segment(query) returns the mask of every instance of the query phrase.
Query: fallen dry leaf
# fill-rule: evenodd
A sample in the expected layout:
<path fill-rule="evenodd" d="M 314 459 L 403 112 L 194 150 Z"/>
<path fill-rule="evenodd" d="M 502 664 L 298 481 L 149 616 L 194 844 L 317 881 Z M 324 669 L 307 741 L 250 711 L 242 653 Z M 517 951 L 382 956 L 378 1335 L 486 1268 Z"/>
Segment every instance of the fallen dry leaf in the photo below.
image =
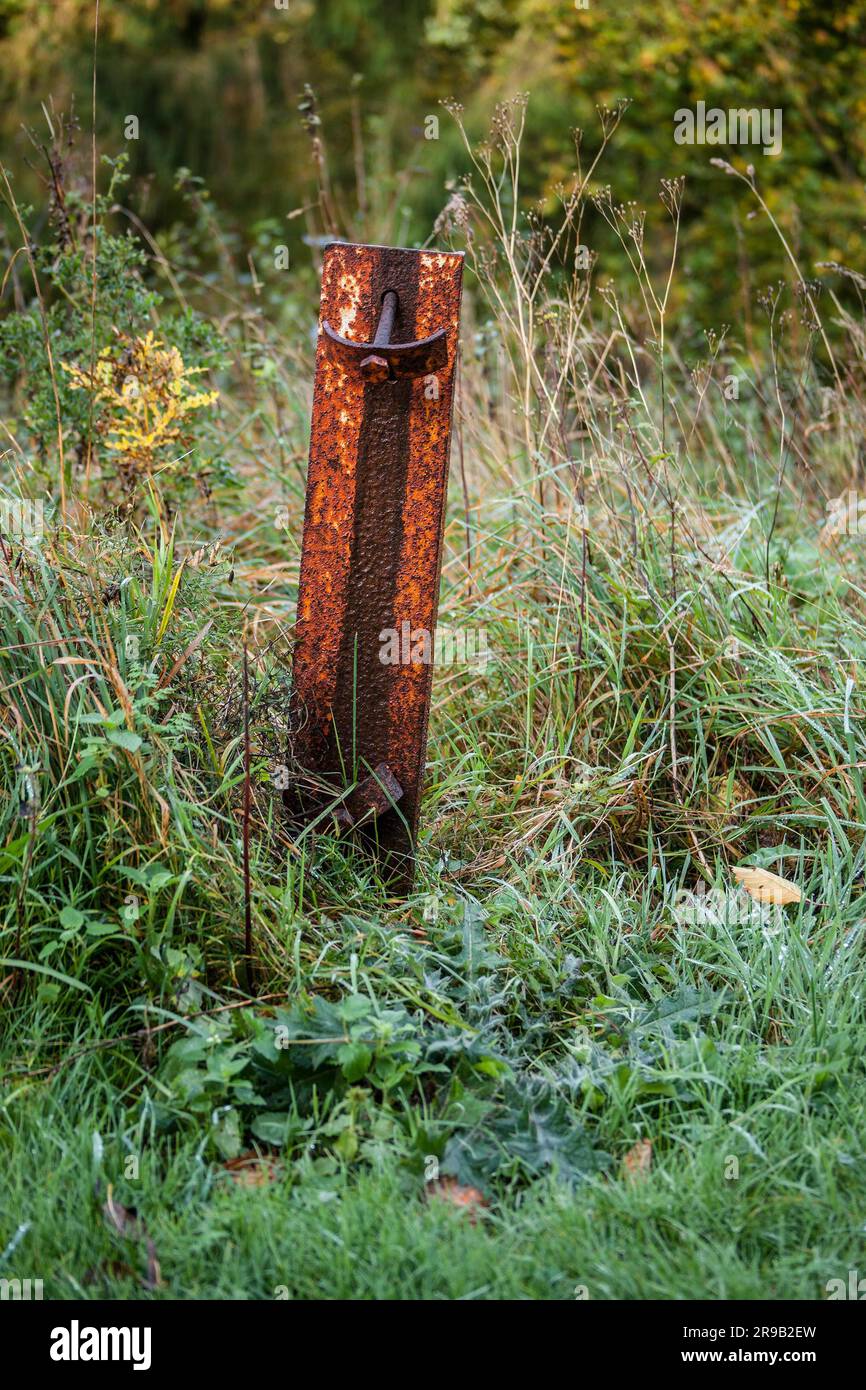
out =
<path fill-rule="evenodd" d="M 162 1277 L 160 1264 L 152 1238 L 148 1235 L 145 1240 L 147 1257 L 146 1264 L 146 1271 L 143 1281 L 146 1288 L 155 1289 L 165 1286 Z"/>
<path fill-rule="evenodd" d="M 126 1207 L 113 1196 L 113 1186 L 109 1184 L 107 1190 L 107 1196 L 102 1208 L 103 1214 L 107 1223 L 118 1235 L 136 1241 L 142 1239 L 146 1235 L 146 1231 L 139 1219 L 135 1209 Z"/>
<path fill-rule="evenodd" d="M 638 1141 L 625 1155 L 623 1161 L 623 1173 L 626 1178 L 633 1181 L 646 1177 L 650 1171 L 652 1160 L 652 1141 L 646 1138 Z"/>
<path fill-rule="evenodd" d="M 802 896 L 801 891 L 798 886 L 767 870 L 751 866 L 738 866 L 734 865 L 731 870 L 740 885 L 757 901 L 782 905 L 800 901 Z"/>
<path fill-rule="evenodd" d="M 127 1208 L 114 1197 L 113 1186 L 109 1183 L 105 1202 L 102 1206 L 103 1215 L 109 1227 L 120 1237 L 145 1246 L 145 1272 L 140 1282 L 148 1289 L 156 1289 L 164 1286 L 160 1265 L 154 1244 L 145 1225 L 134 1208 Z"/>
<path fill-rule="evenodd" d="M 281 1175 L 281 1166 L 272 1160 L 253 1151 L 249 1151 L 223 1164 L 223 1168 L 229 1175 L 232 1181 L 238 1185 L 248 1187 L 261 1187 L 278 1180 Z"/>
<path fill-rule="evenodd" d="M 461 1186 L 454 1177 L 443 1177 L 429 1183 L 427 1187 L 428 1197 L 444 1201 L 467 1213 L 472 1224 L 476 1223 L 478 1210 L 489 1206 L 483 1195 L 477 1188 L 469 1186 Z"/>

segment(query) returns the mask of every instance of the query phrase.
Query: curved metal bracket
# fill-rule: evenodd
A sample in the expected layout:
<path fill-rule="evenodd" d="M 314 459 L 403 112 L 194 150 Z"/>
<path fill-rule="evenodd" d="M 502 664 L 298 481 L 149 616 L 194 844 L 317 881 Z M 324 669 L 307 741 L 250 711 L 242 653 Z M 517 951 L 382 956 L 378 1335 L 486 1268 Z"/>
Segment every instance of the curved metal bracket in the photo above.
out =
<path fill-rule="evenodd" d="M 446 329 L 441 329 L 424 339 L 405 343 L 393 344 L 389 341 L 397 306 L 397 294 L 390 290 L 383 296 L 381 317 L 373 343 L 355 342 L 337 333 L 326 320 L 322 325 L 330 356 L 349 369 L 359 371 L 363 379 L 371 383 L 377 383 L 428 376 L 444 368 L 448 360 Z"/>

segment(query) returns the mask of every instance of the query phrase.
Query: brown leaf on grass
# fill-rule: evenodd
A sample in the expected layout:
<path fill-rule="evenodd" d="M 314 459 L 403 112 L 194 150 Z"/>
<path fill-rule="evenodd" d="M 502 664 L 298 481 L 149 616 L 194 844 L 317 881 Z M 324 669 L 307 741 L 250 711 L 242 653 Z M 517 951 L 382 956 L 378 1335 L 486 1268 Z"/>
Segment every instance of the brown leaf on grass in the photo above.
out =
<path fill-rule="evenodd" d="M 652 1157 L 652 1140 L 645 1138 L 638 1141 L 625 1155 L 623 1159 L 623 1176 L 631 1182 L 645 1178 L 651 1169 Z"/>
<path fill-rule="evenodd" d="M 101 1209 L 108 1225 L 119 1235 L 136 1241 L 142 1239 L 145 1232 L 134 1208 L 127 1208 L 114 1197 L 112 1184 L 108 1184 L 107 1197 Z"/>
<path fill-rule="evenodd" d="M 145 1272 L 140 1281 L 146 1289 L 156 1289 L 164 1286 L 159 1262 L 153 1241 L 144 1223 L 139 1217 L 135 1209 L 126 1207 L 115 1198 L 112 1185 L 108 1184 L 105 1202 L 102 1206 L 103 1215 L 110 1228 L 120 1237 L 145 1246 Z"/>
<path fill-rule="evenodd" d="M 802 893 L 798 886 L 767 870 L 751 866 L 734 865 L 731 872 L 742 887 L 755 899 L 760 902 L 783 905 L 801 901 Z"/>
<path fill-rule="evenodd" d="M 160 1265 L 152 1238 L 148 1235 L 145 1240 L 147 1257 L 146 1264 L 146 1271 L 143 1282 L 147 1289 L 155 1289 L 165 1286 L 162 1278 Z"/>
<path fill-rule="evenodd" d="M 223 1163 L 223 1168 L 235 1184 L 246 1187 L 262 1187 L 280 1179 L 282 1172 L 281 1166 L 266 1155 L 261 1155 L 253 1151 L 249 1151 Z"/>
<path fill-rule="evenodd" d="M 476 1188 L 459 1184 L 455 1178 L 446 1176 L 429 1183 L 427 1187 L 428 1197 L 443 1201 L 467 1214 L 471 1224 L 476 1224 L 478 1211 L 489 1206 L 482 1193 Z"/>

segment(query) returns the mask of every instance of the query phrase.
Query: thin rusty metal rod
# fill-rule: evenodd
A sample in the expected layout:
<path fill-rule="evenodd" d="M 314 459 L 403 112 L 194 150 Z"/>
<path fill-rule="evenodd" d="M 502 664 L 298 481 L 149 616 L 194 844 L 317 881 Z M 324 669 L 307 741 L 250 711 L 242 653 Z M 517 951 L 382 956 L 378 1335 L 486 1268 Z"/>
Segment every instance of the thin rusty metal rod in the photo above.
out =
<path fill-rule="evenodd" d="M 382 348 L 389 346 L 398 304 L 398 297 L 395 291 L 390 290 L 383 293 L 379 318 L 372 346 Z M 376 383 L 394 379 L 392 370 L 387 359 L 374 353 L 365 357 L 360 365 L 361 374 L 365 380 Z"/>
<path fill-rule="evenodd" d="M 374 346 L 384 346 L 390 344 L 398 303 L 398 298 L 396 292 L 388 290 L 382 297 L 382 305 L 379 320 L 373 342 Z"/>

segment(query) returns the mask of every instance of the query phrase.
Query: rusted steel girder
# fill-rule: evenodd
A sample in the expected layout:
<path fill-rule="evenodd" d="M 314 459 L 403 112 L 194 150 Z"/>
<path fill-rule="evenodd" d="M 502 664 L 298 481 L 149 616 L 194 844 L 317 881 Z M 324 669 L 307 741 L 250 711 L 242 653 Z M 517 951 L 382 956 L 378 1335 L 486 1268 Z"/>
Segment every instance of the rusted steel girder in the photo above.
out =
<path fill-rule="evenodd" d="M 291 759 L 298 775 L 286 801 L 309 818 L 337 800 L 335 820 L 373 849 L 395 887 L 406 890 L 411 883 L 427 736 L 446 491 L 463 266 L 463 255 L 334 243 L 325 250 L 293 671 Z"/>

